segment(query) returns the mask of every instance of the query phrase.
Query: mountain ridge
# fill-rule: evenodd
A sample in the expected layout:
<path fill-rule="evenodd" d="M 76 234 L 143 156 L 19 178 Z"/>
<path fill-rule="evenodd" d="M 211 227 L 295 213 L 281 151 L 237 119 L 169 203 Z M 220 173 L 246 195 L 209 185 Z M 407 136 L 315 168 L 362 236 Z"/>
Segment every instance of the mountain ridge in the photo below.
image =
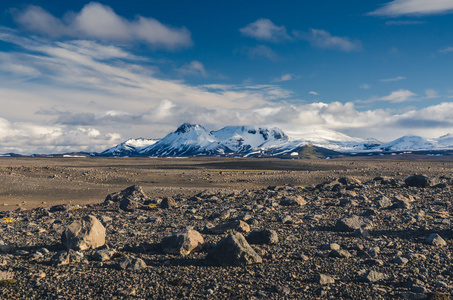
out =
<path fill-rule="evenodd" d="M 388 143 L 384 143 L 372 138 L 355 138 L 330 129 L 315 127 L 304 128 L 297 138 L 291 138 L 282 130 L 276 127 L 252 125 L 234 126 L 227 126 L 215 131 L 208 131 L 203 125 L 184 123 L 173 132 L 160 139 L 149 140 L 143 139 L 143 147 L 132 147 L 136 140 L 124 142 L 99 154 L 101 156 L 117 156 L 126 155 L 159 157 L 184 156 L 232 156 L 255 157 L 287 157 L 291 153 L 295 153 L 308 144 L 319 149 L 327 149 L 333 153 L 346 154 L 384 152 L 399 152 L 410 151 L 449 150 L 453 149 L 453 134 L 448 134 L 435 139 L 429 139 L 412 135 L 404 136 Z M 145 145 L 148 141 L 150 145 Z M 123 147 L 123 151 L 118 150 Z"/>

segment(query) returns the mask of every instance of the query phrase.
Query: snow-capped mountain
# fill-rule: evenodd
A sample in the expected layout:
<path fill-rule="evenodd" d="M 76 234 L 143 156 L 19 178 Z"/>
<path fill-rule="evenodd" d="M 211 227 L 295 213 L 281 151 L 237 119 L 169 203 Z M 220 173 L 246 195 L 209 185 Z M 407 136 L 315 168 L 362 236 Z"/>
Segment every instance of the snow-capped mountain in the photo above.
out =
<path fill-rule="evenodd" d="M 273 156 L 288 155 L 306 145 L 310 145 L 338 152 L 347 153 L 388 152 L 453 150 L 453 135 L 446 135 L 436 139 L 430 139 L 417 136 L 405 136 L 388 143 L 382 143 L 375 139 L 367 139 L 351 137 L 345 134 L 329 129 L 317 127 L 307 127 L 287 135 L 281 129 L 262 126 L 228 126 L 216 131 L 209 131 L 201 125 L 195 125 L 184 123 L 175 131 L 160 139 L 131 139 L 124 142 L 99 154 L 103 156 L 125 156 L 138 155 L 158 157 L 207 155 L 254 156 Z"/>
<path fill-rule="evenodd" d="M 281 129 L 261 126 L 228 126 L 216 131 L 209 131 L 201 125 L 195 125 L 184 123 L 178 129 L 159 140 L 148 140 L 140 139 L 127 141 L 100 154 L 104 156 L 115 156 L 142 155 L 158 157 L 163 156 L 223 155 L 255 156 L 260 155 L 274 156 L 288 153 L 302 146 L 309 144 L 337 151 L 354 151 L 368 149 L 370 141 L 351 137 L 332 130 L 322 129 L 311 129 L 301 133 L 300 139 L 289 138 Z M 375 145 L 378 141 L 372 141 Z"/>
<path fill-rule="evenodd" d="M 407 151 L 426 151 L 445 150 L 449 150 L 453 149 L 453 135 L 449 134 L 433 139 L 425 138 L 418 136 L 404 136 L 395 140 L 391 142 L 382 144 L 375 148 L 384 151 L 392 152 Z"/>
<path fill-rule="evenodd" d="M 381 144 L 381 142 L 375 139 L 371 138 L 366 139 L 353 137 L 347 135 L 327 128 L 319 127 L 311 127 L 310 126 L 298 130 L 297 132 L 288 132 L 294 141 L 299 141 L 301 145 L 307 144 L 332 150 L 342 152 L 354 152 L 368 150 Z"/>
<path fill-rule="evenodd" d="M 208 131 L 202 125 L 195 125 L 184 123 L 174 132 L 167 135 L 156 143 L 141 150 L 141 155 L 154 156 L 181 156 L 204 155 L 224 154 L 227 149 L 219 142 L 217 138 Z"/>
<path fill-rule="evenodd" d="M 288 143 L 289 139 L 281 129 L 277 128 L 271 128 L 255 126 L 227 126 L 217 131 L 213 131 L 210 133 L 219 140 L 225 148 L 229 149 L 229 151 L 239 153 L 246 153 L 262 149 L 266 149 L 275 147 L 279 147 Z"/>
<path fill-rule="evenodd" d="M 140 155 L 140 152 L 142 149 L 152 145 L 159 141 L 158 139 L 149 139 L 140 138 L 136 139 L 130 139 L 116 146 L 106 150 L 99 154 L 101 156 L 125 156 Z"/>

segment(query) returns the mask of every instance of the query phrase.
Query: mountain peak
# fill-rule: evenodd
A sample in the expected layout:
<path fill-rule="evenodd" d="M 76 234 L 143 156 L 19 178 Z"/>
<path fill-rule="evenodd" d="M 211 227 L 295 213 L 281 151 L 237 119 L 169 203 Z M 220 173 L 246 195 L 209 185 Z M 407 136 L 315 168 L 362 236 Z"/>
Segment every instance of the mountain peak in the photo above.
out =
<path fill-rule="evenodd" d="M 178 133 L 184 133 L 190 131 L 192 129 L 201 128 L 205 129 L 202 126 L 197 124 L 183 123 L 183 124 L 179 126 L 175 132 Z"/>

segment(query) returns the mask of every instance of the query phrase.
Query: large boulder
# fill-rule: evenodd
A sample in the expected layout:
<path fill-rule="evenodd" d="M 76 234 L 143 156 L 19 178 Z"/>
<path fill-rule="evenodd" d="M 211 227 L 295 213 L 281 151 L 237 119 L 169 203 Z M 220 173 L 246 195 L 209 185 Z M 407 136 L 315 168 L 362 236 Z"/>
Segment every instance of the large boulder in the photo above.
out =
<path fill-rule="evenodd" d="M 423 175 L 413 175 L 405 179 L 405 182 L 406 186 L 413 187 L 428 187 L 432 186 L 436 184 L 433 180 L 427 176 Z"/>
<path fill-rule="evenodd" d="M 373 225 L 372 221 L 370 219 L 360 216 L 354 215 L 350 215 L 352 216 L 345 216 L 341 218 L 336 222 L 335 229 L 339 231 L 353 232 L 354 231 L 358 229 L 363 229 L 368 230 L 372 229 Z"/>
<path fill-rule="evenodd" d="M 191 253 L 195 249 L 200 247 L 204 242 L 203 238 L 199 232 L 194 230 L 189 229 L 178 233 L 175 233 L 163 238 L 161 242 L 161 246 L 162 250 L 166 253 L 174 254 L 187 255 Z"/>
<path fill-rule="evenodd" d="M 242 266 L 260 263 L 262 263 L 262 258 L 253 250 L 244 237 L 241 233 L 232 233 L 217 243 L 208 254 L 206 258 L 209 262 L 222 266 Z"/>
<path fill-rule="evenodd" d="M 68 226 L 64 231 L 61 238 L 62 244 L 68 249 L 82 250 L 93 249 L 103 246 L 105 244 L 105 240 L 106 232 L 105 228 L 97 218 L 91 215 L 89 215 L 84 217 L 80 220 L 75 221 Z"/>

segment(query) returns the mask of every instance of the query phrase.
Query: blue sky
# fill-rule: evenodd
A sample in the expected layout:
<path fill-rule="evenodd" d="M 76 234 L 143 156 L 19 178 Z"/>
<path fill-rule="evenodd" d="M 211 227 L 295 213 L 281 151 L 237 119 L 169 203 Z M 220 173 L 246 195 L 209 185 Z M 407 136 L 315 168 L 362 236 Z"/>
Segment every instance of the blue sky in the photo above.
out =
<path fill-rule="evenodd" d="M 387 141 L 408 134 L 436 137 L 453 131 L 453 67 L 453 1 L 442 0 L 318 1 L 136 1 L 31 1 L 3 0 L 0 7 L 0 152 L 63 152 L 69 150 L 98 151 L 129 138 L 138 137 L 153 138 L 162 137 L 183 122 L 200 123 L 213 130 L 228 125 L 260 125 L 277 126 L 294 135 L 310 126 L 330 128 L 356 137 L 372 137 Z"/>

